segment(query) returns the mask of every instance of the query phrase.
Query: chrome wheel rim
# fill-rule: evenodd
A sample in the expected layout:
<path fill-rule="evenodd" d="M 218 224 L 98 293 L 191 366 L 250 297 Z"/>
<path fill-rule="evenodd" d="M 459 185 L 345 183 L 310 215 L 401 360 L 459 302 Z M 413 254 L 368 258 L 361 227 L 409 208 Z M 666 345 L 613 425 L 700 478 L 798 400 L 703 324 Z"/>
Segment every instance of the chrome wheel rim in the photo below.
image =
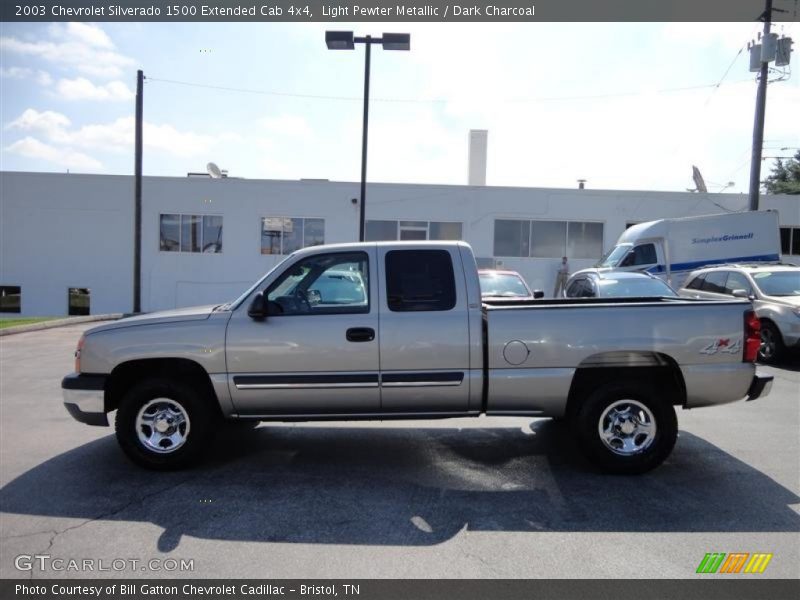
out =
<path fill-rule="evenodd" d="M 139 410 L 136 420 L 136 429 L 139 440 L 145 448 L 156 453 L 165 454 L 177 451 L 186 441 L 190 431 L 190 420 L 184 408 L 174 400 L 166 398 L 157 398 L 149 401 Z"/>
<path fill-rule="evenodd" d="M 761 341 L 759 352 L 762 358 L 767 360 L 773 357 L 775 353 L 775 340 L 772 331 L 767 328 L 762 328 L 760 333 Z"/>
<path fill-rule="evenodd" d="M 654 442 L 657 430 L 655 418 L 649 408 L 640 402 L 635 400 L 626 399 L 617 401 L 608 406 L 602 414 L 598 424 L 598 431 L 603 444 L 613 453 L 624 456 L 629 456 L 640 454 L 648 449 Z"/>

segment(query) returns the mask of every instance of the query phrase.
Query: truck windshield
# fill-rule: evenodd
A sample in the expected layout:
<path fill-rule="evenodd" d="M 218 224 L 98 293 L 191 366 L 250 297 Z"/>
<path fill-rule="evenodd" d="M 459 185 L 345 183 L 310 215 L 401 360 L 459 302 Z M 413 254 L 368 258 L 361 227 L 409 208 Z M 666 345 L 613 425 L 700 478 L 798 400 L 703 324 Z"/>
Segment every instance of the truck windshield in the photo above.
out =
<path fill-rule="evenodd" d="M 630 244 L 622 244 L 615 247 L 600 260 L 595 266 L 598 267 L 616 267 L 633 246 Z"/>

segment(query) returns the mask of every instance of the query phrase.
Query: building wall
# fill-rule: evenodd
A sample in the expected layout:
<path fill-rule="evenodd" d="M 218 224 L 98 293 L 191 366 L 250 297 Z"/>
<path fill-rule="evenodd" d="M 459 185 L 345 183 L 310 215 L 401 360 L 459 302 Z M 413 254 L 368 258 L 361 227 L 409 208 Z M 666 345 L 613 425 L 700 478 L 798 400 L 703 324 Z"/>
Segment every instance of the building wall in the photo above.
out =
<path fill-rule="evenodd" d="M 130 311 L 132 307 L 132 249 L 130 245 L 133 238 L 133 178 L 120 176 L 69 175 L 36 173 L 0 173 L 0 285 L 20 286 L 22 290 L 22 316 L 67 314 L 68 287 L 91 288 L 91 312 L 97 314 Z"/>
<path fill-rule="evenodd" d="M 358 184 L 337 182 L 145 177 L 143 183 L 142 272 L 142 308 L 147 311 L 197 304 L 221 303 L 234 298 L 279 261 L 281 256 L 261 255 L 261 217 L 312 217 L 325 219 L 325 243 L 349 242 L 357 239 L 358 225 Z M 132 307 L 133 219 L 133 177 L 115 176 L 2 172 L 0 176 L 2 235 L 0 266 L 0 285 L 22 286 L 22 315 L 66 315 L 68 286 L 91 288 L 91 313 L 128 312 Z M 462 222 L 463 238 L 472 245 L 477 257 L 495 258 L 499 266 L 519 271 L 533 287 L 551 293 L 560 257 L 544 258 L 494 257 L 494 220 L 499 219 L 569 220 L 604 223 L 603 251 L 612 247 L 629 222 L 739 210 L 747 206 L 747 196 L 736 194 L 705 194 L 595 190 L 392 184 L 369 184 L 367 191 L 367 219 Z M 159 251 L 159 214 L 221 215 L 223 219 L 222 252 L 218 254 Z M 781 224 L 800 227 L 800 202 L 792 196 L 765 196 L 761 208 L 779 210 Z M 593 265 L 597 258 L 570 261 L 572 271 Z"/>

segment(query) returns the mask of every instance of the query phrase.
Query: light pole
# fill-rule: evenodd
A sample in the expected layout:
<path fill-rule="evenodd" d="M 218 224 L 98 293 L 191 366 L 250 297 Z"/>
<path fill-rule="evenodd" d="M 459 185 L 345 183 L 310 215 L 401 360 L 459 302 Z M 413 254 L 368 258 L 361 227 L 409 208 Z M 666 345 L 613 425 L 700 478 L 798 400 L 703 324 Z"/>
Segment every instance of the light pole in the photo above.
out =
<path fill-rule="evenodd" d="M 385 33 L 379 38 L 374 38 L 369 35 L 362 37 L 354 37 L 353 31 L 326 31 L 326 44 L 329 50 L 353 50 L 357 42 L 366 45 L 365 61 L 363 112 L 362 137 L 362 152 L 360 192 L 359 242 L 365 240 L 365 211 L 368 126 L 370 68 L 371 48 L 372 44 L 381 44 L 384 50 L 410 50 L 410 34 L 404 33 Z"/>

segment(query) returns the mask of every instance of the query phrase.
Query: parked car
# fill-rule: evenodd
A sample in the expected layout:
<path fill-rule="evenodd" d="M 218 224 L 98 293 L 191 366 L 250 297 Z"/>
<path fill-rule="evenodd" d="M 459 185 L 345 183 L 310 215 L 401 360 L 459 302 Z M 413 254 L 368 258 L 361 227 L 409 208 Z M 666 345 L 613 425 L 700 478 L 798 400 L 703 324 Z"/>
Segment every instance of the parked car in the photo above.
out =
<path fill-rule="evenodd" d="M 486 299 L 493 298 L 509 298 L 519 300 L 529 300 L 534 299 L 534 293 L 519 273 L 511 270 L 485 269 L 478 270 L 482 298 Z"/>
<path fill-rule="evenodd" d="M 595 298 L 646 297 L 675 297 L 679 295 L 662 280 L 648 273 L 620 271 L 607 271 L 600 269 L 586 269 L 577 272 L 570 277 L 565 287 L 564 296 L 568 298 Z"/>
<path fill-rule="evenodd" d="M 777 362 L 788 348 L 800 348 L 800 266 L 777 264 L 766 265 L 757 263 L 721 265 L 692 272 L 687 279 L 685 286 L 679 290 L 681 296 L 706 299 L 727 299 L 733 297 L 747 297 L 752 300 L 754 309 L 761 322 L 761 344 L 758 358 L 765 363 Z"/>
<path fill-rule="evenodd" d="M 483 300 L 473 251 L 463 242 L 374 242 L 309 247 L 293 253 L 234 301 L 223 305 L 180 309 L 126 318 L 89 329 L 77 342 L 75 372 L 62 380 L 65 408 L 78 422 L 108 426 L 107 413 L 115 411 L 116 437 L 122 449 L 136 464 L 153 469 L 176 469 L 197 461 L 225 420 L 242 422 L 464 417 L 481 415 L 567 418 L 586 457 L 607 472 L 640 473 L 656 467 L 669 456 L 677 437 L 676 406 L 692 409 L 767 395 L 773 377 L 756 372 L 754 361 L 760 342 L 757 319 L 747 299 L 711 302 L 673 298 L 620 298 L 613 300 Z M 335 303 L 312 302 L 313 289 L 324 299 L 327 288 L 319 289 L 319 279 L 331 276 L 351 291 L 334 291 Z M 363 282 L 367 294 L 352 293 Z"/>

